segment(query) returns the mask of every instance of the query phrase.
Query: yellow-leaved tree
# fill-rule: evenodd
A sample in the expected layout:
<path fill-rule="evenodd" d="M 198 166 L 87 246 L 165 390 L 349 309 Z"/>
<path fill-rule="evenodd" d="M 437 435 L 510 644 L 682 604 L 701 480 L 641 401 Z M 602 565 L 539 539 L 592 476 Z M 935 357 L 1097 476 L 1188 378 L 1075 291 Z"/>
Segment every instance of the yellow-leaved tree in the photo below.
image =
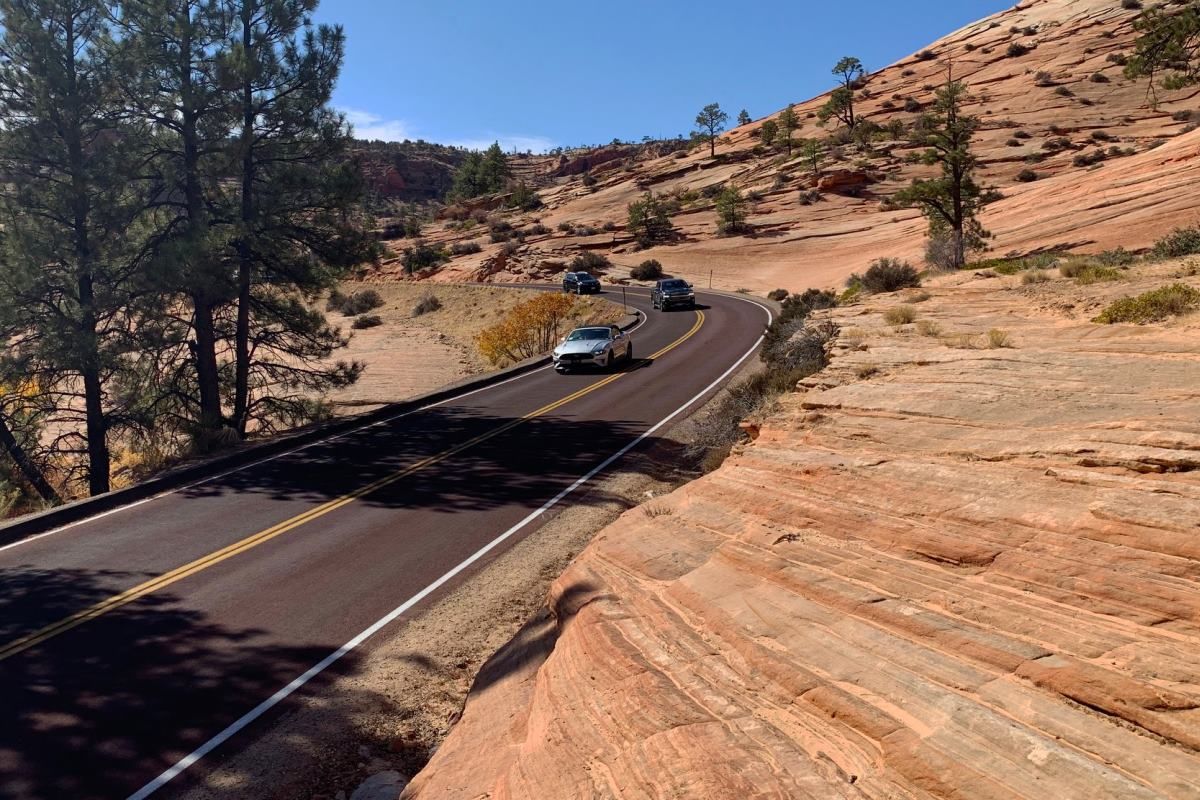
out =
<path fill-rule="evenodd" d="M 477 337 L 477 343 L 482 354 L 495 365 L 507 361 L 515 362 L 547 352 L 553 347 L 561 333 L 566 319 L 574 308 L 577 299 L 572 295 L 545 293 L 513 306 L 500 322 L 483 330 Z"/>

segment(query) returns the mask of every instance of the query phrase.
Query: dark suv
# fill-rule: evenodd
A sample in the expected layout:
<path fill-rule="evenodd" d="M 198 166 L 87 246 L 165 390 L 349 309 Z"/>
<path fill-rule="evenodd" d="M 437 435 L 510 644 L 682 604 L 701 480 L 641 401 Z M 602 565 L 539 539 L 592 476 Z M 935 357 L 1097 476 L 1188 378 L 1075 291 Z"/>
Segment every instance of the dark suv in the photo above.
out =
<path fill-rule="evenodd" d="M 675 307 L 683 307 L 691 309 L 695 307 L 695 294 L 692 286 L 683 279 L 665 279 L 657 281 L 651 293 L 652 306 L 656 309 L 665 310 Z"/>
<path fill-rule="evenodd" d="M 585 272 L 569 272 L 564 275 L 562 288 L 564 292 L 572 292 L 579 295 L 593 293 L 600 293 L 601 289 L 601 285 L 598 279 Z"/>

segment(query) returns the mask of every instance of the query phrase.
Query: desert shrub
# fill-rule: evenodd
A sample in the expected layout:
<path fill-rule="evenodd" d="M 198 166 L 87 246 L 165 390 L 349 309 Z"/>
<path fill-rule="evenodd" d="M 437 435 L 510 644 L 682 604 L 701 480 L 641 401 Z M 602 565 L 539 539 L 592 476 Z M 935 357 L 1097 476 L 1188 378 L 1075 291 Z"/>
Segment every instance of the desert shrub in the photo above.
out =
<path fill-rule="evenodd" d="M 777 320 L 780 324 L 806 319 L 813 311 L 823 309 L 832 308 L 838 306 L 838 297 L 831 291 L 824 291 L 813 289 L 809 289 L 802 293 L 789 295 L 782 302 L 781 312 Z M 764 347 L 771 346 L 772 342 L 764 341 Z M 768 331 L 767 338 L 771 338 L 772 334 Z"/>
<path fill-rule="evenodd" d="M 576 296 L 558 293 L 544 293 L 513 306 L 499 322 L 481 331 L 475 339 L 482 355 L 494 364 L 520 361 L 546 352 L 553 347 L 560 329 L 574 307 Z"/>
<path fill-rule="evenodd" d="M 920 287 L 920 281 L 917 270 L 909 264 L 893 258 L 883 258 L 875 260 L 862 276 L 860 281 L 864 289 L 873 294 L 892 292 L 903 288 Z"/>
<path fill-rule="evenodd" d="M 525 232 L 529 235 L 545 235 L 551 232 L 549 228 L 543 224 L 539 223 L 535 223 L 527 228 Z"/>
<path fill-rule="evenodd" d="M 799 194 L 799 204 L 806 206 L 819 202 L 823 199 L 822 193 L 816 189 L 809 189 L 805 190 L 801 190 Z"/>
<path fill-rule="evenodd" d="M 1151 251 L 1153 256 L 1157 258 L 1163 258 L 1180 257 L 1200 253 L 1200 226 L 1195 227 L 1182 227 L 1176 229 L 1155 243 Z"/>
<path fill-rule="evenodd" d="M 1021 146 L 1022 142 L 1018 139 L 1014 137 L 1007 140 L 1006 142 L 1006 146 L 1011 147 L 1017 147 Z"/>
<path fill-rule="evenodd" d="M 950 271 L 957 268 L 957 255 L 953 237 L 944 233 L 940 233 L 927 237 L 924 250 L 924 261 L 936 271 Z"/>
<path fill-rule="evenodd" d="M 592 188 L 598 183 L 598 179 L 589 172 L 584 172 L 581 178 L 582 184 L 586 187 Z"/>
<path fill-rule="evenodd" d="M 657 280 L 663 277 L 664 273 L 660 262 L 654 259 L 648 259 L 633 267 L 630 272 L 631 278 L 638 280 Z"/>
<path fill-rule="evenodd" d="M 931 50 L 926 49 L 917 53 L 914 57 L 916 61 L 927 61 L 935 59 L 937 57 L 935 52 Z"/>
<path fill-rule="evenodd" d="M 767 296 L 769 300 L 780 302 L 784 301 L 788 297 L 789 293 L 787 289 L 777 289 L 769 292 Z"/>
<path fill-rule="evenodd" d="M 929 337 L 938 337 L 941 333 L 941 328 L 937 323 L 929 320 L 918 320 L 915 327 L 918 334 Z"/>
<path fill-rule="evenodd" d="M 377 315 L 364 315 L 356 318 L 351 325 L 352 328 L 358 330 L 371 328 L 383 325 L 383 319 Z"/>
<path fill-rule="evenodd" d="M 1172 113 L 1172 120 L 1178 122 L 1188 122 L 1193 117 L 1193 112 L 1189 110 L 1180 110 Z"/>
<path fill-rule="evenodd" d="M 723 183 L 715 183 L 704 187 L 701 191 L 702 196 L 709 199 L 713 199 L 720 195 L 724 191 L 725 187 Z"/>
<path fill-rule="evenodd" d="M 1058 85 L 1054 90 L 1055 94 L 1060 96 L 1067 97 L 1072 97 L 1073 93 L 1070 88 L 1062 85 Z"/>
<path fill-rule="evenodd" d="M 901 77 L 910 77 L 915 75 L 915 71 L 909 68 L 907 68 L 901 71 Z"/>
<path fill-rule="evenodd" d="M 1115 249 L 1103 251 L 1096 256 L 1097 261 L 1103 265 L 1116 267 L 1131 265 L 1135 260 L 1137 256 L 1121 247 Z"/>
<path fill-rule="evenodd" d="M 411 274 L 419 270 L 430 268 L 436 266 L 449 258 L 449 253 L 441 248 L 436 248 L 418 241 L 414 246 L 406 248 L 402 256 L 402 263 L 406 271 Z"/>
<path fill-rule="evenodd" d="M 521 242 L 514 240 L 509 241 L 505 242 L 501 250 L 505 256 L 512 256 L 521 248 Z"/>
<path fill-rule="evenodd" d="M 1122 53 L 1111 53 L 1106 56 L 1106 62 L 1122 66 L 1126 65 L 1128 62 L 1128 57 Z"/>
<path fill-rule="evenodd" d="M 602 225 L 602 229 L 606 232 L 610 232 L 617 231 L 618 227 L 616 223 L 612 221 L 607 221 Z"/>
<path fill-rule="evenodd" d="M 1119 280 L 1123 277 L 1121 271 L 1112 267 L 1108 267 L 1098 264 L 1091 263 L 1084 266 L 1075 277 L 1076 283 L 1080 285 L 1089 285 L 1100 282 Z"/>
<path fill-rule="evenodd" d="M 988 331 L 986 335 L 986 346 L 991 349 L 1008 348 L 1012 347 L 1012 343 L 1009 334 L 1001 329 L 993 328 Z"/>
<path fill-rule="evenodd" d="M 916 113 L 922 110 L 922 104 L 915 98 L 910 97 L 905 99 L 904 106 L 904 111 L 911 113 Z"/>
<path fill-rule="evenodd" d="M 1072 164 L 1077 167 L 1088 167 L 1102 162 L 1106 160 L 1107 156 L 1103 150 L 1097 150 L 1090 153 L 1079 153 L 1074 156 L 1072 160 Z"/>
<path fill-rule="evenodd" d="M 529 211 L 536 209 L 542 206 L 543 202 L 538 194 L 523 181 L 520 181 L 510 194 L 507 204 L 509 207 Z"/>
<path fill-rule="evenodd" d="M 562 221 L 556 225 L 556 229 L 561 232 L 568 233 L 572 232 L 575 226 L 572 222 L 568 221 Z"/>
<path fill-rule="evenodd" d="M 575 228 L 573 232 L 576 237 L 587 237 L 596 235 L 599 231 L 597 229 L 591 226 L 581 225 Z"/>
<path fill-rule="evenodd" d="M 507 242 L 511 236 L 511 232 L 501 231 L 491 231 L 489 234 L 489 241 L 492 243 L 496 243 Z"/>
<path fill-rule="evenodd" d="M 436 312 L 442 308 L 442 302 L 431 292 L 425 292 L 418 300 L 412 310 L 412 316 L 416 317 L 429 313 Z"/>
<path fill-rule="evenodd" d="M 1110 82 L 1110 80 L 1107 76 L 1100 72 L 1095 72 L 1088 78 L 1092 83 L 1096 83 L 1101 84 Z"/>
<path fill-rule="evenodd" d="M 476 241 L 471 241 L 467 242 L 456 242 L 450 246 L 450 250 L 451 254 L 457 256 L 478 253 L 482 251 L 482 246 Z"/>
<path fill-rule="evenodd" d="M 1039 176 L 1038 173 L 1031 169 L 1026 168 L 1017 173 L 1015 179 L 1019 182 L 1032 182 L 1038 180 Z"/>
<path fill-rule="evenodd" d="M 379 292 L 373 289 L 366 289 L 347 296 L 343 296 L 340 304 L 336 309 L 346 316 L 356 316 L 384 305 L 384 301 Z"/>
<path fill-rule="evenodd" d="M 1013 133 L 1014 138 L 1025 140 L 1026 139 L 1030 139 L 1032 135 L 1024 130 L 1018 130 Z"/>
<path fill-rule="evenodd" d="M 1019 42 L 1011 42 L 1006 49 L 1006 55 L 1011 58 L 1023 56 L 1030 52 L 1030 48 L 1027 46 Z"/>
<path fill-rule="evenodd" d="M 1065 137 L 1056 137 L 1046 140 L 1042 145 L 1043 149 L 1051 151 L 1059 151 L 1070 148 L 1071 144 L 1070 140 Z"/>
<path fill-rule="evenodd" d="M 932 295 L 926 291 L 922 291 L 911 295 L 908 300 L 913 303 L 920 303 L 925 302 L 932 298 Z"/>
<path fill-rule="evenodd" d="M 1183 283 L 1176 283 L 1132 297 L 1124 298 L 1111 304 L 1095 318 L 1095 322 L 1109 324 L 1124 322 L 1143 324 L 1164 320 L 1170 317 L 1188 313 L 1200 306 L 1200 291 Z"/>
<path fill-rule="evenodd" d="M 340 311 L 347 298 L 345 294 L 336 288 L 331 290 L 326 302 L 325 311 Z"/>
<path fill-rule="evenodd" d="M 897 326 L 909 324 L 915 321 L 917 314 L 916 309 L 909 305 L 901 305 L 889 309 L 884 313 L 883 318 L 886 323 L 890 325 Z"/>
<path fill-rule="evenodd" d="M 1021 281 L 1022 285 L 1028 285 L 1048 282 L 1050 278 L 1043 269 L 1030 269 L 1021 273 Z"/>
<path fill-rule="evenodd" d="M 1047 87 L 1053 85 L 1054 80 L 1052 74 L 1047 71 L 1038 71 L 1034 77 L 1034 84 L 1040 87 Z"/>
<path fill-rule="evenodd" d="M 1141 0 L 1122 0 L 1122 8 L 1129 10 L 1138 10 L 1142 8 L 1142 4 Z"/>
<path fill-rule="evenodd" d="M 1106 131 L 1100 130 L 1091 132 L 1091 138 L 1096 141 L 1105 142 L 1112 141 L 1114 137 Z"/>
<path fill-rule="evenodd" d="M 569 271 L 583 272 L 592 273 L 596 271 L 606 269 L 612 265 L 608 258 L 600 254 L 590 251 L 584 251 L 575 257 L 569 264 Z"/>

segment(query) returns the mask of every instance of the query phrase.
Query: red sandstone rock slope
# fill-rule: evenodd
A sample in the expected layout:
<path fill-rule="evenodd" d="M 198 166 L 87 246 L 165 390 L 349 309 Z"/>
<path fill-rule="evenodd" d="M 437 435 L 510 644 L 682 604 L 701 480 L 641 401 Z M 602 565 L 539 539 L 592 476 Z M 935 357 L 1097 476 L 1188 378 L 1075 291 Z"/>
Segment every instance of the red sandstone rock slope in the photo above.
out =
<path fill-rule="evenodd" d="M 1027 287 L 1014 278 L 953 276 L 917 306 L 920 325 L 887 326 L 880 312 L 915 296 L 888 296 L 830 313 L 843 330 L 830 367 L 785 401 L 757 438 L 717 471 L 646 507 L 633 509 L 603 532 L 555 584 L 550 603 L 555 616 L 536 621 L 482 670 L 460 724 L 403 796 L 411 800 L 591 798 L 1113 798 L 1200 798 L 1200 322 L 1193 318 L 1157 326 L 1102 326 L 1086 321 L 1111 298 L 1163 284 L 1174 266 L 1137 267 L 1131 280 L 1082 288 L 1062 279 Z M 993 327 L 1007 331 L 1013 347 L 981 350 L 979 336 Z"/>
<path fill-rule="evenodd" d="M 1121 0 L 1026 0 L 1014 8 L 950 34 L 922 52 L 871 74 L 858 110 L 878 125 L 911 121 L 929 104 L 949 65 L 975 94 L 970 110 L 984 121 L 977 145 L 985 176 L 1006 198 L 989 209 L 984 221 L 996 235 L 992 249 L 998 253 L 1065 247 L 1091 252 L 1116 246 L 1143 248 L 1174 226 L 1200 218 L 1200 194 L 1193 189 L 1200 166 L 1200 142 L 1185 115 L 1200 112 L 1196 90 L 1162 94 L 1157 110 L 1147 106 L 1147 82 L 1124 79 L 1120 62 L 1133 49 L 1135 9 L 1125 9 Z M 868 151 L 849 143 L 824 166 L 869 174 L 873 181 L 857 197 L 828 190 L 817 203 L 803 205 L 800 194 L 812 183 L 799 159 L 755 149 L 759 120 L 725 134 L 713 160 L 704 146 L 685 155 L 607 160 L 594 171 L 598 184 L 586 188 L 579 175 L 551 178 L 556 165 L 548 162 L 542 192 L 547 208 L 513 218 L 528 227 L 536 217 L 551 231 L 530 236 L 516 252 L 497 260 L 501 245 L 490 243 L 480 229 L 430 231 L 433 243 L 478 239 L 485 253 L 456 259 L 437 276 L 440 280 L 542 278 L 562 269 L 562 262 L 585 248 L 610 254 L 617 266 L 610 278 L 620 278 L 645 257 L 658 258 L 668 270 L 723 287 L 762 290 L 833 285 L 879 256 L 922 257 L 924 222 L 915 211 L 890 209 L 885 199 L 925 168 L 906 163 L 912 149 L 903 141 L 877 141 Z M 683 198 L 682 209 L 675 217 L 682 241 L 638 253 L 623 229 L 627 204 L 647 191 Z M 697 194 L 724 182 L 761 194 L 750 215 L 754 235 L 717 238 L 712 200 Z M 815 113 L 826 98 L 818 97 L 795 106 L 802 125 L 795 138 L 828 138 L 836 129 L 818 127 Z M 1100 152 L 1106 157 L 1098 166 L 1075 166 L 1075 157 Z M 1033 169 L 1041 179 L 1029 184 L 1015 180 L 1021 170 Z M 399 274 L 399 262 L 392 262 L 383 274 Z M 557 224 L 570 222 L 577 230 L 558 231 Z M 596 232 L 579 236 L 580 225 Z M 1014 44 L 1028 52 L 1011 55 Z"/>

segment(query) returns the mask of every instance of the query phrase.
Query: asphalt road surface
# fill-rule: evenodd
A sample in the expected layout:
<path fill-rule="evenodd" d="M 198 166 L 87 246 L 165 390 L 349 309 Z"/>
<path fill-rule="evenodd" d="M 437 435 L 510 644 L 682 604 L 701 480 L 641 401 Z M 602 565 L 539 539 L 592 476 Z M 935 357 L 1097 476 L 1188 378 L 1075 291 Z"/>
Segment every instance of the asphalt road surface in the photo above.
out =
<path fill-rule="evenodd" d="M 769 316 L 762 306 L 741 298 L 700 293 L 698 311 L 653 312 L 643 290 L 628 295 L 649 317 L 633 334 L 636 363 L 617 372 L 559 375 L 548 368 L 249 466 L 0 550 L 0 797 L 27 800 L 165 796 L 254 736 L 255 720 L 282 709 L 293 692 L 320 692 L 324 670 L 349 671 L 376 633 L 404 624 L 407 611 L 466 581 L 491 558 L 533 530 L 555 506 L 582 501 L 578 488 L 699 404 L 755 348 Z"/>

